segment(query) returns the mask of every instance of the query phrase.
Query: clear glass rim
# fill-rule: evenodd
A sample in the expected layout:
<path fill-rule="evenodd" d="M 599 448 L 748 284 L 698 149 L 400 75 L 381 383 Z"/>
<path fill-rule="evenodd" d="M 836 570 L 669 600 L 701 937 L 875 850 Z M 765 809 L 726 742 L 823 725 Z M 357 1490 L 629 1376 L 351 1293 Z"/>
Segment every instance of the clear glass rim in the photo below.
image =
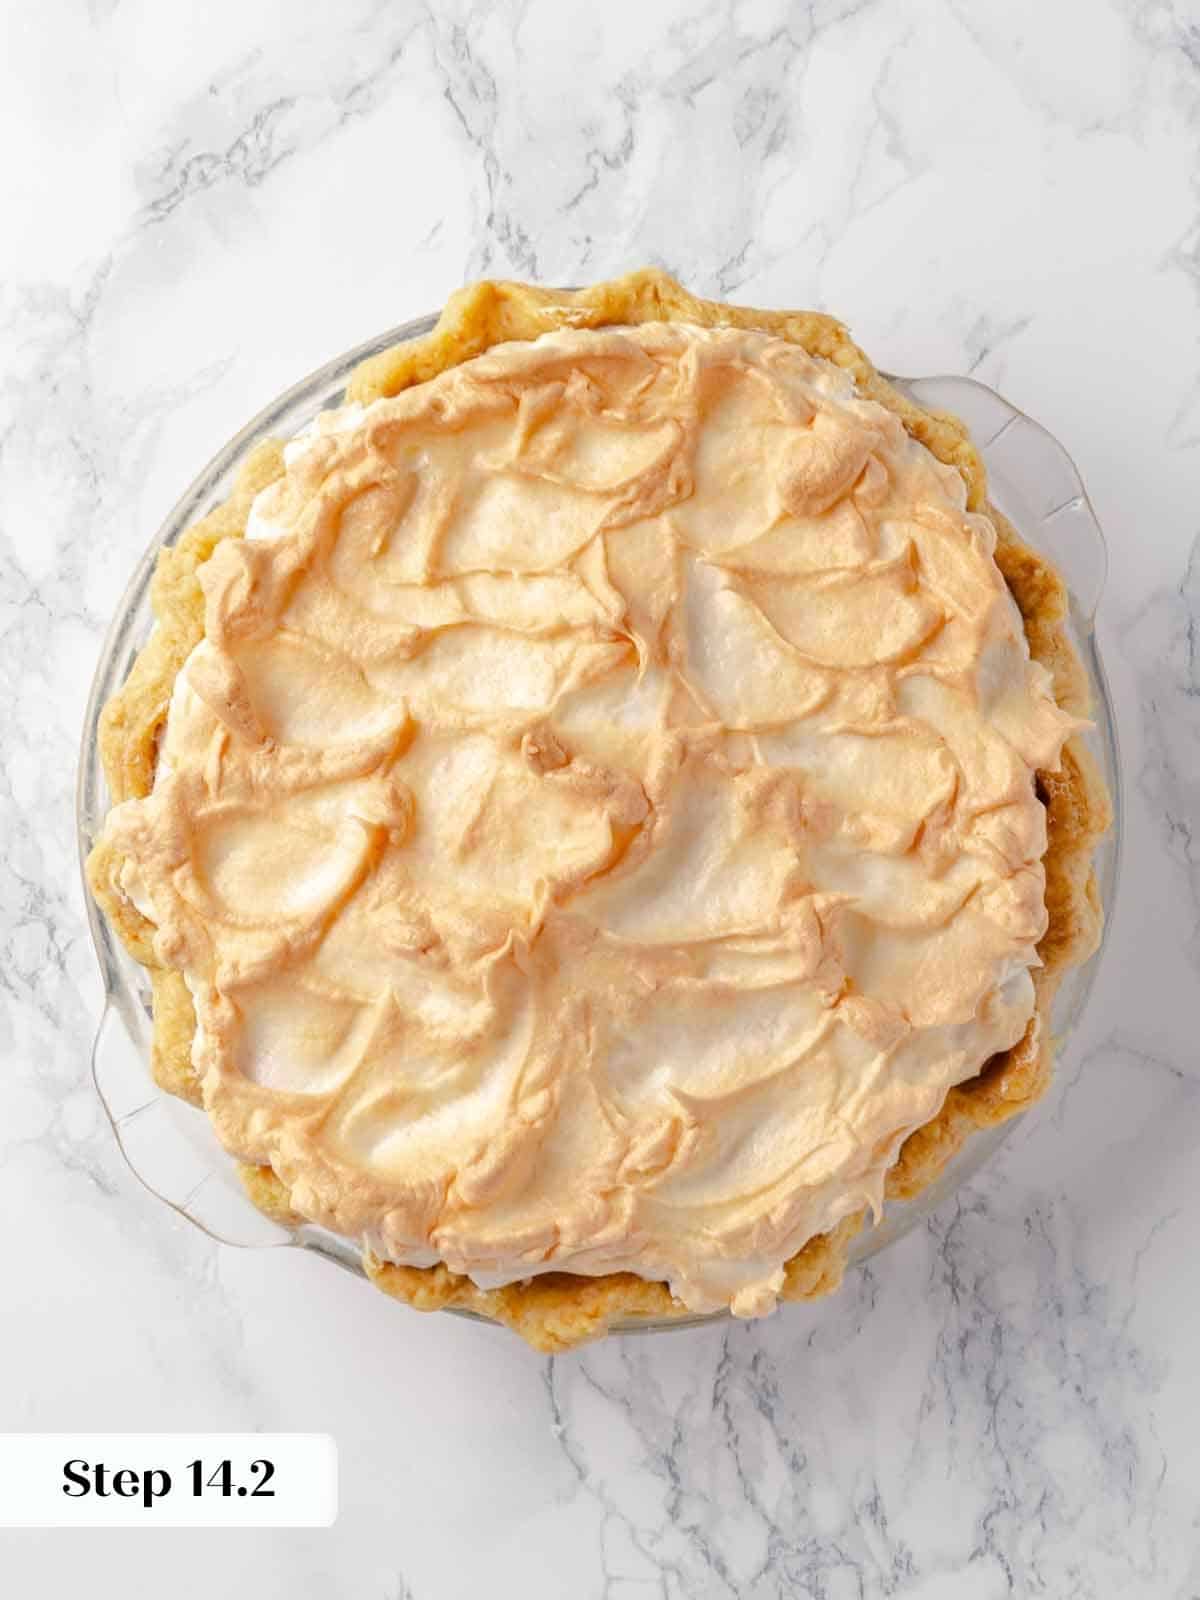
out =
<path fill-rule="evenodd" d="M 363 360 L 431 332 L 439 317 L 432 313 L 392 327 L 323 364 L 260 410 L 214 455 L 167 514 L 130 577 L 105 636 L 85 712 L 76 785 L 77 840 L 89 926 L 104 985 L 104 1004 L 93 1041 L 92 1068 L 97 1091 L 131 1173 L 160 1200 L 216 1240 L 243 1248 L 292 1246 L 311 1250 L 362 1277 L 364 1273 L 355 1243 L 309 1223 L 287 1230 L 272 1224 L 250 1228 L 240 1218 L 231 1230 L 198 1213 L 193 1196 L 173 1196 L 151 1179 L 130 1146 L 133 1119 L 154 1108 L 165 1113 L 163 1123 L 182 1115 L 208 1119 L 157 1088 L 149 1074 L 150 1028 L 144 972 L 127 954 L 92 896 L 82 867 L 109 804 L 96 739 L 103 705 L 122 683 L 149 630 L 149 590 L 158 554 L 228 492 L 228 479 L 253 443 L 276 432 L 285 438 L 297 430 L 296 414 L 335 405 L 351 373 Z M 951 375 L 914 379 L 885 375 L 898 390 L 929 409 L 991 413 L 997 425 L 985 438 L 965 415 L 994 489 L 1006 474 L 995 465 L 998 445 L 1015 431 L 1037 442 L 1068 490 L 1039 520 L 1039 528 L 1068 513 L 1077 520 L 1076 536 L 1088 544 L 1051 554 L 1069 586 L 1074 641 L 1091 681 L 1096 729 L 1092 742 L 1111 795 L 1114 823 L 1095 861 L 1106 916 L 1100 946 L 1086 964 L 1068 974 L 1068 1000 L 1054 1015 L 1060 1050 L 1079 1022 L 1096 979 L 1116 897 L 1122 852 L 1121 770 L 1114 713 L 1093 623 L 1107 576 L 1107 544 L 1077 468 L 1062 445 L 1042 426 L 979 380 Z M 987 1163 L 1022 1119 L 1018 1116 L 974 1134 L 941 1175 L 911 1202 L 889 1202 L 881 1222 L 863 1230 L 849 1252 L 849 1265 L 859 1265 L 910 1232 Z M 115 1047 L 114 1021 L 139 1059 L 144 1073 L 144 1101 L 123 1112 L 114 1104 L 105 1060 Z M 624 1333 L 671 1331 L 723 1321 L 729 1312 L 620 1320 L 609 1331 Z M 1042 544 L 996 495 L 1021 535 L 1036 551 Z M 446 1308 L 492 1326 L 489 1318 L 463 1308 Z"/>

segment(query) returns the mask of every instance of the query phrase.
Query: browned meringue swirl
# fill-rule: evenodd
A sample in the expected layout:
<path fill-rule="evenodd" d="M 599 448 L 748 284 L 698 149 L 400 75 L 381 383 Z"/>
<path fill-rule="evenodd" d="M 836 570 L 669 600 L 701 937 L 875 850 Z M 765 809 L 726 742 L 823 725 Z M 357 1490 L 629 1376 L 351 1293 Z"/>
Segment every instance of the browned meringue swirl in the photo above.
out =
<path fill-rule="evenodd" d="M 210 1117 L 229 1149 L 280 1173 L 298 1210 L 402 1263 L 447 1265 L 486 1286 L 553 1269 L 664 1278 L 687 1306 L 756 1315 L 772 1307 L 786 1261 L 812 1236 L 879 1199 L 904 1136 L 936 1113 L 948 1089 L 1020 1037 L 1032 1013 L 1034 948 L 1044 929 L 1045 820 L 1032 783 L 1077 724 L 1057 708 L 993 558 L 992 523 L 966 511 L 963 484 L 835 368 L 762 333 L 652 323 L 636 329 L 560 332 L 498 348 L 392 399 L 328 414 L 288 448 L 286 475 L 258 498 L 246 540 L 225 540 L 202 570 L 206 632 L 177 681 L 153 794 L 115 809 L 107 825 L 129 858 L 122 886 L 156 925 L 159 955 L 185 973 L 199 1019 L 194 1055 Z"/>

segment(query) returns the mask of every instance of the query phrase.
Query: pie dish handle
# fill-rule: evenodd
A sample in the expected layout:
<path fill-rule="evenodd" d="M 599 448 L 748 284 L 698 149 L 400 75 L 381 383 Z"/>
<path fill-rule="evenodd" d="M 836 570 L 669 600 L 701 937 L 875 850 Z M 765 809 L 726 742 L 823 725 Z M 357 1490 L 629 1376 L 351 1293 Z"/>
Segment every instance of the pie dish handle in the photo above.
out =
<path fill-rule="evenodd" d="M 925 409 L 951 412 L 965 423 L 986 464 L 995 501 L 1031 545 L 1050 559 L 1068 585 L 1076 625 L 1090 631 L 1108 574 L 1108 553 L 1105 539 L 1075 463 L 1063 445 L 1042 426 L 987 386 L 959 375 L 913 379 L 892 377 L 888 380 Z"/>
<path fill-rule="evenodd" d="M 131 1029 L 110 996 L 102 1012 L 93 1043 L 91 1061 L 93 1079 L 122 1154 L 132 1173 L 152 1194 L 218 1242 L 252 1249 L 303 1242 L 257 1210 L 242 1188 L 233 1165 L 220 1146 L 206 1118 L 159 1087 L 147 1073 L 149 1042 L 134 1036 L 147 1027 Z"/>

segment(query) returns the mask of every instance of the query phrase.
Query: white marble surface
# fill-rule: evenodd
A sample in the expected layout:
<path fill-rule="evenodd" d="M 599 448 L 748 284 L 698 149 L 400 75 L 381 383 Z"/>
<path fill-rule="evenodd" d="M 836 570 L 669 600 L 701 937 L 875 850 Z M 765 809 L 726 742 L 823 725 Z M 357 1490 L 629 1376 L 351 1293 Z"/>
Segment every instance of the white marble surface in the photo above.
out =
<path fill-rule="evenodd" d="M 0 1307 L 0 1427 L 18 1429 L 320 1428 L 340 1441 L 344 1510 L 330 1532 L 0 1534 L 0 1567 L 16 1593 L 443 1600 L 481 1593 L 537 1597 L 911 1596 L 920 1600 L 1200 1595 L 1200 1254 L 1198 998 L 1200 923 L 1200 12 L 1185 0 L 1010 0 L 1006 5 L 892 0 L 446 4 L 12 0 L 0 9 L 0 839 L 0 1192 L 8 1265 Z M 381 327 L 436 306 L 463 279 L 488 272 L 578 282 L 648 261 L 665 263 L 702 293 L 836 310 L 892 370 L 975 372 L 1049 425 L 1076 455 L 1113 547 L 1101 628 L 1120 718 L 1129 791 L 1125 880 L 1098 998 L 1048 1097 L 983 1176 L 921 1231 L 850 1279 L 839 1299 L 752 1325 L 614 1342 L 549 1362 L 490 1329 L 408 1313 L 313 1258 L 219 1249 L 153 1202 L 125 1172 L 90 1086 L 86 1061 L 99 995 L 74 859 L 72 792 L 78 730 L 101 635 L 130 567 L 195 467 L 285 383 Z"/>

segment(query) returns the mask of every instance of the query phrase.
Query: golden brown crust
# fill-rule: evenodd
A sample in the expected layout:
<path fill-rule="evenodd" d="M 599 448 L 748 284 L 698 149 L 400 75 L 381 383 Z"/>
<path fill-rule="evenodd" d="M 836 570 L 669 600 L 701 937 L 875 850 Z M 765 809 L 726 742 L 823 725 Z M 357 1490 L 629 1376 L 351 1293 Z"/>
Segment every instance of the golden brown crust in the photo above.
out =
<path fill-rule="evenodd" d="M 192 1063 L 191 1054 L 195 1028 L 195 1014 L 190 995 L 182 975 L 173 969 L 160 968 L 151 972 L 153 996 L 153 1034 L 151 1068 L 155 1081 L 161 1088 L 197 1106 L 203 1105 L 199 1080 Z"/>
<path fill-rule="evenodd" d="M 541 1352 L 556 1353 L 603 1335 L 617 1318 L 639 1321 L 686 1319 L 694 1314 L 671 1296 L 666 1285 L 621 1272 L 591 1279 L 566 1273 L 549 1273 L 498 1289 L 485 1291 L 441 1265 L 431 1268 L 411 1268 L 384 1262 L 367 1252 L 363 1260 L 368 1277 L 382 1290 L 420 1310 L 463 1309 L 508 1326 Z M 783 1299 L 809 1299 L 833 1291 L 841 1281 L 847 1246 L 862 1223 L 860 1213 L 843 1221 L 832 1232 L 809 1241 L 788 1265 Z"/>
<path fill-rule="evenodd" d="M 238 1168 L 239 1176 L 249 1197 L 261 1212 L 282 1226 L 290 1228 L 299 1225 L 304 1219 L 291 1207 L 288 1190 L 281 1180 L 270 1167 L 239 1163 Z"/>
<path fill-rule="evenodd" d="M 861 393 L 887 406 L 937 458 L 961 471 L 971 509 L 988 510 L 998 528 L 997 562 L 1021 610 L 1032 656 L 1049 670 L 1059 703 L 1074 713 L 1087 713 L 1087 679 L 1065 629 L 1067 602 L 1062 581 L 988 502 L 984 466 L 963 424 L 951 415 L 923 410 L 885 381 L 837 320 L 814 312 L 761 311 L 697 299 L 663 273 L 648 269 L 579 291 L 558 291 L 505 282 L 476 283 L 452 296 L 432 333 L 362 362 L 348 385 L 348 397 L 364 403 L 400 392 L 507 340 L 528 340 L 556 328 L 666 321 L 758 328 L 788 340 L 852 373 Z M 928 1185 L 975 1129 L 1005 1120 L 1029 1105 L 1044 1089 L 1051 1071 L 1050 1007 L 1063 973 L 1093 953 L 1103 919 L 1091 856 L 1112 818 L 1103 781 L 1087 748 L 1075 737 L 1065 747 L 1061 772 L 1038 774 L 1039 791 L 1047 808 L 1046 901 L 1050 927 L 1038 949 L 1044 964 L 1036 976 L 1037 1008 L 1024 1037 L 975 1078 L 950 1090 L 940 1114 L 908 1138 L 886 1185 L 890 1198 L 909 1198 Z M 253 496 L 282 471 L 280 444 L 258 445 L 240 471 L 233 495 L 161 555 L 151 595 L 158 626 L 101 718 L 100 749 L 114 802 L 148 794 L 174 679 L 203 632 L 203 601 L 195 571 L 222 539 L 242 535 Z M 366 1252 L 366 1273 L 384 1291 L 422 1310 L 458 1307 L 508 1325 L 539 1350 L 558 1351 L 599 1336 L 620 1319 L 681 1318 L 689 1315 L 664 1285 L 621 1272 L 596 1279 L 554 1272 L 487 1292 L 443 1266 L 416 1269 L 382 1262 Z M 136 959 L 153 970 L 155 1031 L 153 1073 L 161 1087 L 198 1103 L 199 1089 L 190 1058 L 196 1018 L 181 975 L 161 965 L 151 943 L 153 931 L 118 887 L 121 861 L 102 843 L 88 859 L 91 888 Z M 784 1299 L 812 1298 L 837 1287 L 861 1214 L 808 1243 L 788 1265 Z M 266 1214 L 291 1227 L 297 1220 L 284 1185 L 269 1168 L 241 1167 L 248 1194 Z"/>

